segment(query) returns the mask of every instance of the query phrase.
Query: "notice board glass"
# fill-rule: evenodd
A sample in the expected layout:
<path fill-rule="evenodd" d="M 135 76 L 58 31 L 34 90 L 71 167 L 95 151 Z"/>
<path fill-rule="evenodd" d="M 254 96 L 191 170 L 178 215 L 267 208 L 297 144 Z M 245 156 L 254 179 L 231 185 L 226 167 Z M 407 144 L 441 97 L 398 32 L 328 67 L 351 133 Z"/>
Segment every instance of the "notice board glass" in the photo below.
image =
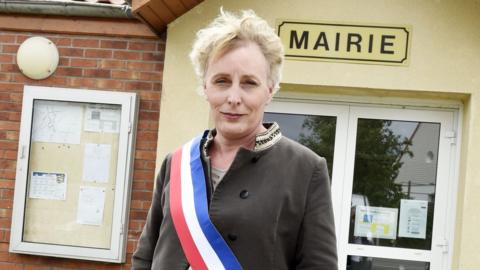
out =
<path fill-rule="evenodd" d="M 137 115 L 137 101 L 135 93 L 125 93 L 26 86 L 24 91 L 14 203 L 10 248 L 11 252 L 115 262 L 123 262 L 125 258 L 126 235 L 132 172 L 134 141 L 134 133 Z"/>

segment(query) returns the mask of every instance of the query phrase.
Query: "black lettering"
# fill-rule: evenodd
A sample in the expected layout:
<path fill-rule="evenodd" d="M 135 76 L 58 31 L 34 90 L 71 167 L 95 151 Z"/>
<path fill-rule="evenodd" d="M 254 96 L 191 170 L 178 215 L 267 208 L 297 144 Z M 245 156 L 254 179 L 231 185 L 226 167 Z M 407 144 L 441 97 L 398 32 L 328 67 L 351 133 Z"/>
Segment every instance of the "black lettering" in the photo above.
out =
<path fill-rule="evenodd" d="M 307 49 L 308 42 L 308 38 L 309 32 L 304 30 L 299 40 L 296 30 L 292 30 L 290 36 L 290 48 L 293 48 L 295 44 L 296 49 L 301 49 L 303 43 L 303 48 L 306 49 Z"/>
<path fill-rule="evenodd" d="M 336 36 L 335 51 L 339 51 L 340 36 L 340 32 L 339 34 L 337 31 Z"/>
<path fill-rule="evenodd" d="M 325 32 L 320 32 L 320 33 L 314 46 L 314 50 L 319 49 L 317 48 L 321 46 L 326 48 L 325 49 L 325 50 L 329 51 L 329 47 Z"/>
<path fill-rule="evenodd" d="M 371 53 L 372 53 L 373 47 L 372 49 L 373 45 L 373 34 L 370 34 L 369 37 L 369 45 L 368 52 Z"/>
<path fill-rule="evenodd" d="M 357 49 L 357 52 L 361 52 L 361 47 L 360 43 L 362 40 L 362 38 L 360 34 L 354 33 L 348 33 L 347 40 L 347 50 L 349 53 L 351 49 L 351 45 L 355 45 Z M 353 39 L 355 36 L 356 40 L 354 41 Z"/>
<path fill-rule="evenodd" d="M 387 42 L 387 39 L 395 39 L 395 36 L 393 35 L 382 35 L 381 40 L 381 48 L 380 52 L 383 54 L 394 54 L 394 51 L 392 50 L 386 50 L 385 47 L 390 46 L 391 46 L 395 43 L 391 42 Z"/>

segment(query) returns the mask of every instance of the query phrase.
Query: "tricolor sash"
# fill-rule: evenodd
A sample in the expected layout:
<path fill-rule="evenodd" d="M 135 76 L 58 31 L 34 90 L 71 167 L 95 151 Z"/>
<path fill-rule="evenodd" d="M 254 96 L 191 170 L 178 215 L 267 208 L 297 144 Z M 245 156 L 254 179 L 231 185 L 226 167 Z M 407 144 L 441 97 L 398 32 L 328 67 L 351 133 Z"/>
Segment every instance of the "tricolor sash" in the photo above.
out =
<path fill-rule="evenodd" d="M 203 136 L 198 136 L 174 152 L 171 161 L 170 184 L 170 209 L 173 222 L 183 250 L 190 265 L 193 270 L 241 270 L 242 268 L 237 259 L 211 221 L 209 217 L 205 177 L 200 154 L 200 142 Z"/>

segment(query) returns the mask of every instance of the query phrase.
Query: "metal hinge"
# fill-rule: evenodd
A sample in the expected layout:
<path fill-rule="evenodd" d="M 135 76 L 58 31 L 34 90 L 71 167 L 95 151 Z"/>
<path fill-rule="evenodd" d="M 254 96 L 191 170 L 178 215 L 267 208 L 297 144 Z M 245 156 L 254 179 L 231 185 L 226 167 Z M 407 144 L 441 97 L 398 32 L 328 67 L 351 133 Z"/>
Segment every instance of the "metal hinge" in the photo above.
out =
<path fill-rule="evenodd" d="M 451 144 L 455 144 L 456 142 L 456 135 L 455 131 L 447 131 L 445 134 L 445 138 L 450 139 L 450 142 Z"/>
<path fill-rule="evenodd" d="M 130 122 L 128 122 L 128 133 L 131 133 L 132 129 L 132 123 Z"/>
<path fill-rule="evenodd" d="M 26 156 L 26 150 L 27 146 L 26 145 L 22 145 L 21 147 L 20 154 L 20 159 L 24 159 Z"/>
<path fill-rule="evenodd" d="M 442 239 L 438 242 L 437 242 L 436 246 L 440 248 L 442 248 L 442 252 L 444 253 L 448 253 L 449 249 L 449 244 L 447 239 L 444 238 Z"/>

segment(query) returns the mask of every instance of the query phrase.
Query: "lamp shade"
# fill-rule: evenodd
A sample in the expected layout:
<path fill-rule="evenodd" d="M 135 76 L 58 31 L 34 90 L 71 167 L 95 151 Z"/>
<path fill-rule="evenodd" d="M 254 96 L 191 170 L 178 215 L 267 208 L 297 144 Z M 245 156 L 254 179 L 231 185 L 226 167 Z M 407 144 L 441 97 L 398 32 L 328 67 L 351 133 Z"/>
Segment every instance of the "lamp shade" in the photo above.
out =
<path fill-rule="evenodd" d="M 39 80 L 47 78 L 54 73 L 58 65 L 59 59 L 59 53 L 54 43 L 47 38 L 36 36 L 27 39 L 21 44 L 17 52 L 17 64 L 21 72 L 26 76 L 32 79 Z"/>

